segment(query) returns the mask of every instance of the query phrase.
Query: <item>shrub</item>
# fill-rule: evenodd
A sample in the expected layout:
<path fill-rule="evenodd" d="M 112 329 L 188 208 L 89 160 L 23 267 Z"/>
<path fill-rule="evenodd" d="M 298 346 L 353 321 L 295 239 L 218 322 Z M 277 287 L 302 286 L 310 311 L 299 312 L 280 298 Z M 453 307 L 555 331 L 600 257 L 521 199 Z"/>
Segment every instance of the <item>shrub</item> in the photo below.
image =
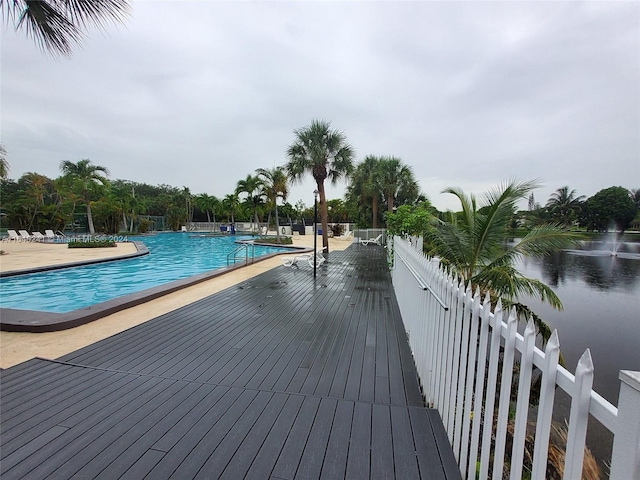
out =
<path fill-rule="evenodd" d="M 269 236 L 271 237 L 259 237 L 255 239 L 255 243 L 265 244 L 286 245 L 292 245 L 293 243 L 292 238 L 287 236 L 283 236 L 277 237 Z"/>
<path fill-rule="evenodd" d="M 142 218 L 139 222 L 138 227 L 138 233 L 147 233 L 151 224 L 150 220 L 146 218 Z"/>
<path fill-rule="evenodd" d="M 73 240 L 68 243 L 68 248 L 95 248 L 116 247 L 116 242 L 109 240 Z"/>
<path fill-rule="evenodd" d="M 336 224 L 328 226 L 332 232 L 334 237 L 337 237 L 342 235 L 343 233 L 343 226 L 340 224 Z"/>

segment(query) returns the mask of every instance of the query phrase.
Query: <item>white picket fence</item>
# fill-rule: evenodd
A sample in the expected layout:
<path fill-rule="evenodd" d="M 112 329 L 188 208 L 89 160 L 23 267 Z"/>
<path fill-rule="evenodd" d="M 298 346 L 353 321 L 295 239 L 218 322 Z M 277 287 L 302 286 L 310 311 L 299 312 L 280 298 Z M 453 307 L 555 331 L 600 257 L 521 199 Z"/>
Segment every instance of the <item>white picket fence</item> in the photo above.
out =
<path fill-rule="evenodd" d="M 556 386 L 565 391 L 571 397 L 564 479 L 581 479 L 588 417 L 593 416 L 614 434 L 610 476 L 612 480 L 640 480 L 640 372 L 620 371 L 621 388 L 617 409 L 592 389 L 593 367 L 589 350 L 585 351 L 577 366 L 575 376 L 558 364 L 559 340 L 555 330 L 543 352 L 535 344 L 535 328 L 530 320 L 522 335 L 517 331 L 517 320 L 511 312 L 503 312 L 500 304 L 492 311 L 489 300 L 470 290 L 442 272 L 437 262 L 429 259 L 403 239 L 393 237 L 393 284 L 427 403 L 439 411 L 464 479 L 488 479 L 491 464 L 494 479 L 502 479 L 506 457 L 509 467 L 509 478 L 520 480 L 523 476 L 532 374 L 535 366 L 541 373 L 541 387 L 535 431 L 535 438 L 530 478 L 543 480 L 545 476 Z M 515 366 L 517 362 L 519 375 L 511 440 L 507 434 L 510 415 L 509 410 L 514 408 L 510 398 Z M 506 452 L 508 443 L 513 446 Z"/>

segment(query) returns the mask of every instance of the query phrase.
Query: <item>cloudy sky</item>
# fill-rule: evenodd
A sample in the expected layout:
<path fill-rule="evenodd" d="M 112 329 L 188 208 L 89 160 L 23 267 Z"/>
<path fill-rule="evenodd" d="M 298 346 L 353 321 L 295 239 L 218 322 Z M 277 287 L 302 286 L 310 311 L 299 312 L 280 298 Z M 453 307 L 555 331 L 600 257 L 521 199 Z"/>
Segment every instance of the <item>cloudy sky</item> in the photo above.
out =
<path fill-rule="evenodd" d="M 535 191 L 536 202 L 544 204 L 555 189 L 567 185 L 586 197 L 612 185 L 640 189 L 640 2 L 571 2 L 291 1 L 134 1 L 126 24 L 91 33 L 70 58 L 56 58 L 41 52 L 29 38 L 3 23 L 1 69 L 1 141 L 7 149 L 11 179 L 32 171 L 54 178 L 60 175 L 59 161 L 87 158 L 109 169 L 113 178 L 190 188 L 191 192 L 222 196 L 232 192 L 238 180 L 260 167 L 283 165 L 296 129 L 322 118 L 345 134 L 360 161 L 367 155 L 395 155 L 412 167 L 423 191 L 439 209 L 457 208 L 452 196 L 439 193 L 451 185 L 479 194 L 513 177 L 523 180 L 540 179 L 543 187 Z M 288 201 L 313 204 L 312 181 L 293 187 Z M 331 199 L 343 196 L 345 185 L 327 191 Z"/>

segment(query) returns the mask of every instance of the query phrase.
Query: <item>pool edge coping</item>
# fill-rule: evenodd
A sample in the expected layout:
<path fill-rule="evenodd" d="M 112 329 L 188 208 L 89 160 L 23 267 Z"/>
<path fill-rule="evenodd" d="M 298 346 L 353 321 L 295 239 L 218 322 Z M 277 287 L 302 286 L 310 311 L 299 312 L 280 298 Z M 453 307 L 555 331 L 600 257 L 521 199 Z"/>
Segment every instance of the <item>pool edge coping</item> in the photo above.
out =
<path fill-rule="evenodd" d="M 245 262 L 205 272 L 119 297 L 65 313 L 58 313 L 7 308 L 0 308 L 0 331 L 41 333 L 65 330 L 89 323 L 117 312 L 146 303 L 163 296 L 203 282 L 256 263 L 287 253 L 288 252 L 278 252 L 262 256 L 250 262 Z M 57 269 L 123 260 L 149 254 L 147 247 L 143 243 L 134 241 L 137 249 L 140 245 L 147 252 L 143 253 L 138 252 L 110 258 L 75 262 L 34 268 L 27 272 L 28 269 L 21 270 L 22 274 L 35 273 Z M 310 248 L 304 247 L 282 246 L 301 252 L 314 251 Z"/>
<path fill-rule="evenodd" d="M 131 241 L 136 248 L 136 252 L 108 257 L 102 258 L 82 260 L 57 264 L 53 264 L 23 269 L 11 270 L 3 272 L 0 272 L 0 278 L 37 273 L 61 269 L 71 268 L 85 265 L 89 265 L 109 262 L 129 259 L 146 255 L 150 253 L 145 244 L 139 241 Z"/>

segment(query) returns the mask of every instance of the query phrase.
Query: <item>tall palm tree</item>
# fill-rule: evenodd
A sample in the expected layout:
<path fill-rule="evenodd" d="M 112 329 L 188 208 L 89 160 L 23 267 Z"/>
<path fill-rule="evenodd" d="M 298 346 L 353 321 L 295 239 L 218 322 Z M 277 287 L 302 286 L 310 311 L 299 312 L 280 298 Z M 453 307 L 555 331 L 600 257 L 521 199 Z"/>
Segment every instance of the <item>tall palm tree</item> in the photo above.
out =
<path fill-rule="evenodd" d="M 334 184 L 343 177 L 347 177 L 352 173 L 354 152 L 343 133 L 337 130 L 331 130 L 329 122 L 314 119 L 309 126 L 294 131 L 296 139 L 287 149 L 288 162 L 285 167 L 289 176 L 293 182 L 300 182 L 306 173 L 310 173 L 315 180 L 320 201 L 320 209 L 324 251 L 328 252 L 328 226 L 326 196 L 324 182 L 327 178 Z"/>
<path fill-rule="evenodd" d="M 246 178 L 238 181 L 235 191 L 236 195 L 246 194 L 247 201 L 250 201 L 253 209 L 255 224 L 259 231 L 259 221 L 257 211 L 257 207 L 260 191 L 262 187 L 262 182 L 259 177 L 248 174 Z"/>
<path fill-rule="evenodd" d="M 430 229 L 427 234 L 429 255 L 437 256 L 446 267 L 464 282 L 491 294 L 494 299 L 501 298 L 504 304 L 512 305 L 521 314 L 527 314 L 532 316 L 542 337 L 546 340 L 551 333 L 547 325 L 529 309 L 518 301 L 519 295 L 527 295 L 548 303 L 556 309 L 562 309 L 562 303 L 553 290 L 541 281 L 523 276 L 516 268 L 518 258 L 543 256 L 555 251 L 573 246 L 580 237 L 556 226 L 542 225 L 534 227 L 513 247 L 507 247 L 508 227 L 511 217 L 515 213 L 517 202 L 527 197 L 530 191 L 539 186 L 536 182 L 517 182 L 513 180 L 487 193 L 484 206 L 479 207 L 475 196 L 466 194 L 457 188 L 448 188 L 443 192 L 453 194 L 460 200 L 462 212 L 452 218 L 451 223 L 437 220 L 434 228 Z"/>
<path fill-rule="evenodd" d="M 576 197 L 576 190 L 570 190 L 567 185 L 556 190 L 550 197 L 546 205 L 549 211 L 554 217 L 558 219 L 561 224 L 566 226 L 570 226 L 581 208 L 582 204 L 586 197 L 584 195 Z"/>
<path fill-rule="evenodd" d="M 414 177 L 411 167 L 402 163 L 399 158 L 391 156 L 387 156 L 380 159 L 378 172 L 379 180 L 379 184 L 387 203 L 387 212 L 392 214 L 394 206 L 394 202 L 401 192 L 407 197 L 417 199 L 419 192 L 418 184 Z"/>
<path fill-rule="evenodd" d="M 256 170 L 257 176 L 261 179 L 265 193 L 269 201 L 273 203 L 275 208 L 276 230 L 276 236 L 278 243 L 280 240 L 280 231 L 278 209 L 277 199 L 280 198 L 284 201 L 286 201 L 288 194 L 288 180 L 285 172 L 282 167 L 276 167 L 272 169 L 268 169 L 260 168 Z"/>
<path fill-rule="evenodd" d="M 377 229 L 378 214 L 378 210 L 381 194 L 381 189 L 379 183 L 379 176 L 378 172 L 380 165 L 380 157 L 369 155 L 361 162 L 357 165 L 350 179 L 349 191 L 352 196 L 358 199 L 360 203 L 370 202 L 372 209 L 372 227 Z"/>
<path fill-rule="evenodd" d="M 16 30 L 24 29 L 27 35 L 33 38 L 40 48 L 54 54 L 70 55 L 74 46 L 78 45 L 85 35 L 84 30 L 91 27 L 96 27 L 103 29 L 110 23 L 121 23 L 128 14 L 130 0 L 102 0 L 98 1 L 76 0 L 0 0 L 0 9 L 6 22 L 13 21 Z"/>
<path fill-rule="evenodd" d="M 96 186 L 109 184 L 106 178 L 109 174 L 108 168 L 97 165 L 93 165 L 89 159 L 82 159 L 76 163 L 69 161 L 61 161 L 60 166 L 63 175 L 74 181 L 81 193 L 82 198 L 86 206 L 87 215 L 89 230 L 91 235 L 95 235 L 95 231 L 91 208 L 91 198 Z"/>

